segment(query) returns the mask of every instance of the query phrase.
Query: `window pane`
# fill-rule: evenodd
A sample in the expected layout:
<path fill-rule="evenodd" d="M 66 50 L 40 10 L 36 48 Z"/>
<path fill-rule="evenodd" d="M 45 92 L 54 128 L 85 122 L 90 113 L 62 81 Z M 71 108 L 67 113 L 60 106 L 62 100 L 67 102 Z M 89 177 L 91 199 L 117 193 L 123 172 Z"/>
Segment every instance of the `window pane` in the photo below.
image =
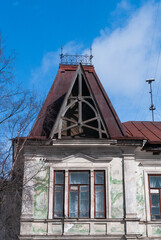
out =
<path fill-rule="evenodd" d="M 55 172 L 55 176 L 56 174 L 55 179 L 55 184 L 63 184 L 63 177 L 64 173 L 62 172 Z"/>
<path fill-rule="evenodd" d="M 57 218 L 62 218 L 63 217 L 63 213 L 54 213 L 54 217 Z"/>
<path fill-rule="evenodd" d="M 99 184 L 104 184 L 104 178 L 103 180 L 104 174 L 104 172 L 96 172 L 95 175 L 96 173 L 95 180 L 96 182 L 94 183 Z"/>
<path fill-rule="evenodd" d="M 55 190 L 60 191 L 64 190 L 63 189 L 63 186 L 55 186 Z"/>
<path fill-rule="evenodd" d="M 159 206 L 159 194 L 151 194 L 151 205 L 154 206 Z"/>
<path fill-rule="evenodd" d="M 89 186 L 80 186 L 80 190 L 82 191 L 83 190 L 87 190 L 88 191 L 89 190 Z"/>
<path fill-rule="evenodd" d="M 75 218 L 73 217 L 78 218 L 78 191 L 71 191 L 70 194 L 70 202 L 69 217 Z"/>
<path fill-rule="evenodd" d="M 160 207 L 152 207 L 152 215 L 160 215 Z"/>
<path fill-rule="evenodd" d="M 102 212 L 103 213 L 97 212 L 96 213 L 96 218 L 104 218 L 104 213 Z"/>
<path fill-rule="evenodd" d="M 103 190 L 104 186 L 97 186 L 96 184 L 96 190 Z"/>
<path fill-rule="evenodd" d="M 54 213 L 58 212 L 60 212 L 58 213 L 63 212 L 63 192 L 61 191 L 59 192 L 55 191 L 54 202 Z"/>
<path fill-rule="evenodd" d="M 103 195 L 103 191 L 96 191 L 96 212 L 104 212 L 104 202 Z"/>
<path fill-rule="evenodd" d="M 70 175 L 70 184 L 89 184 L 89 173 L 87 172 L 71 172 Z"/>
<path fill-rule="evenodd" d="M 80 212 L 80 217 L 83 218 L 89 218 L 89 212 Z"/>
<path fill-rule="evenodd" d="M 83 216 L 84 215 L 84 217 L 89 217 L 89 192 L 87 191 L 81 191 L 80 194 L 80 214 L 82 218 Z M 83 212 L 87 212 L 84 214 L 83 213 Z"/>
<path fill-rule="evenodd" d="M 157 216 L 153 215 L 152 214 L 152 219 L 161 219 L 161 216 L 159 215 L 155 215 Z"/>
<path fill-rule="evenodd" d="M 150 187 L 153 188 L 161 188 L 161 176 L 150 176 Z"/>
<path fill-rule="evenodd" d="M 54 174 L 55 174 L 54 191 L 54 217 L 60 218 L 63 217 L 64 211 L 63 213 L 64 205 L 64 172 L 62 171 L 55 171 Z M 58 184 L 60 185 L 57 185 Z"/>

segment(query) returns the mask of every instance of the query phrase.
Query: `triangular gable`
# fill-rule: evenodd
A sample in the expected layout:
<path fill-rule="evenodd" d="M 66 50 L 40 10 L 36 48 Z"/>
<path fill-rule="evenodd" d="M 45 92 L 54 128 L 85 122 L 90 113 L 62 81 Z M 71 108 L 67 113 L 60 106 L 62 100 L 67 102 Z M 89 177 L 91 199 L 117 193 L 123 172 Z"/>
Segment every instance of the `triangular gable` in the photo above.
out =
<path fill-rule="evenodd" d="M 64 137 L 75 137 L 98 138 L 109 138 L 108 130 L 106 129 L 98 107 L 93 94 L 91 90 L 87 79 L 81 64 L 80 64 L 77 69 L 75 76 L 71 84 L 61 107 L 55 123 L 51 131 L 50 138 L 54 138 L 55 137 L 60 139 Z"/>
<path fill-rule="evenodd" d="M 119 138 L 119 139 L 127 135 L 122 124 L 119 119 L 100 81 L 96 74 L 93 66 L 86 66 L 64 65 L 60 65 L 59 70 L 52 86 L 47 97 L 43 106 L 36 121 L 33 128 L 30 133 L 30 137 L 35 137 L 33 138 L 44 136 L 48 138 L 51 136 L 51 130 L 56 130 L 52 127 L 57 125 L 55 123 L 61 108 L 62 110 L 62 104 L 66 102 L 64 99 L 68 97 L 66 93 L 70 93 L 69 88 L 72 88 L 72 84 L 76 78 L 79 70 L 81 69 L 83 77 L 84 77 L 86 85 L 93 97 L 94 101 L 94 107 L 98 111 L 101 118 L 101 125 L 102 123 L 101 129 L 106 132 L 106 137 L 111 139 L 115 139 Z M 88 113 L 88 111 L 85 112 Z"/>
<path fill-rule="evenodd" d="M 55 163 L 76 163 L 76 164 L 80 163 L 80 162 L 84 164 L 95 163 L 105 163 L 103 162 L 107 163 L 111 161 L 112 159 L 112 157 L 102 156 L 94 156 L 94 155 L 92 156 L 84 154 L 80 152 L 77 153 L 73 155 L 69 155 L 66 157 L 59 159 L 55 156 L 56 157 L 52 156 L 52 158 L 48 159 L 47 158 L 47 162 L 51 162 L 55 161 Z"/>
<path fill-rule="evenodd" d="M 81 153 L 76 153 L 78 154 L 68 156 L 68 157 L 62 159 L 62 162 L 69 162 L 73 163 L 74 162 L 78 163 L 80 160 L 82 163 L 86 163 L 86 164 L 91 162 L 95 162 L 99 160 L 97 159 L 87 155 L 85 155 Z"/>

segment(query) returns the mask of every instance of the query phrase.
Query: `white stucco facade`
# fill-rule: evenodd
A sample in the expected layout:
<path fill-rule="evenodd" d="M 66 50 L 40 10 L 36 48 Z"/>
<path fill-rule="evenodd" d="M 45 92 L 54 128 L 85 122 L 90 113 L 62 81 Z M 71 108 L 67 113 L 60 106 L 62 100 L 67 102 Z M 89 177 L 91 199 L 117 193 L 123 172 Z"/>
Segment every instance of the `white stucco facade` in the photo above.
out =
<path fill-rule="evenodd" d="M 52 145 L 46 146 L 29 145 L 25 147 L 24 156 L 26 169 L 24 177 L 25 182 L 27 177 L 31 179 L 25 185 L 23 193 L 23 199 L 21 221 L 21 230 L 19 238 L 22 239 L 85 239 L 161 239 L 161 221 L 151 220 L 151 214 L 149 198 L 149 191 L 148 174 L 161 174 L 160 156 L 144 150 L 142 150 L 141 142 L 134 142 L 126 145 L 118 142 L 105 140 L 101 141 L 78 141 L 73 144 L 73 142 L 63 141 L 55 141 Z M 69 206 L 69 184 L 69 171 L 83 171 L 85 170 L 90 172 L 90 217 L 87 219 L 71 219 L 68 212 Z M 102 169 L 105 173 L 105 202 L 106 200 L 105 218 L 101 219 L 94 218 L 94 171 Z M 64 217 L 59 219 L 53 217 L 53 199 L 54 171 L 65 171 L 64 202 Z"/>

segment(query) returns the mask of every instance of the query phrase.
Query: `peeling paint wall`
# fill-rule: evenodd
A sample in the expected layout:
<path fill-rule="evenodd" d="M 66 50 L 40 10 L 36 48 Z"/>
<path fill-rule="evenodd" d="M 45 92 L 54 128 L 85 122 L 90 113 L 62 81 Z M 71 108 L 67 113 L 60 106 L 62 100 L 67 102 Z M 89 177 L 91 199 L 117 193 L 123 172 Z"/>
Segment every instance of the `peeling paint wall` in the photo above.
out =
<path fill-rule="evenodd" d="M 67 234 L 89 234 L 89 224 L 73 223 L 66 224 L 68 223 L 66 223 L 64 227 L 64 232 Z"/>
<path fill-rule="evenodd" d="M 152 235 L 160 235 L 161 237 L 161 226 L 159 225 L 157 226 L 153 226 L 152 229 Z"/>
<path fill-rule="evenodd" d="M 49 177 L 49 167 L 44 165 L 45 164 L 40 161 L 39 161 L 35 170 L 37 173 L 34 179 L 34 218 L 37 219 L 47 219 L 48 211 L 48 195 Z"/>
<path fill-rule="evenodd" d="M 123 188 L 122 171 L 122 159 L 114 159 L 110 164 L 110 188 L 111 206 L 111 217 L 114 218 L 119 218 L 123 217 Z"/>
<path fill-rule="evenodd" d="M 33 223 L 32 228 L 32 233 L 34 234 L 45 235 L 47 232 L 47 224 L 43 223 Z"/>
<path fill-rule="evenodd" d="M 112 222 L 114 223 L 109 223 L 109 229 L 111 234 L 118 234 L 116 233 L 123 234 L 124 232 L 124 224 L 119 222 Z"/>
<path fill-rule="evenodd" d="M 143 170 L 138 167 L 136 167 L 137 171 L 136 180 L 136 196 L 137 210 L 137 214 L 139 218 L 145 220 L 145 204 L 144 187 Z"/>
<path fill-rule="evenodd" d="M 137 162 L 135 154 L 121 154 L 117 152 L 117 156 L 112 156 L 113 147 L 111 151 L 111 155 L 108 153 L 107 157 L 94 159 L 93 148 L 89 149 L 92 157 L 87 154 L 78 153 L 74 147 L 69 151 L 73 153 L 66 158 L 61 159 L 57 159 L 57 155 L 47 150 L 50 157 L 46 162 L 37 157 L 33 159 L 28 158 L 26 176 L 32 165 L 33 167 L 31 172 L 35 172 L 34 181 L 32 178 L 32 184 L 28 184 L 29 187 L 32 187 L 30 193 L 32 195 L 29 203 L 25 197 L 23 204 L 25 205 L 23 214 L 24 222 L 21 218 L 21 234 L 25 236 L 31 236 L 31 240 L 35 237 L 50 239 L 60 237 L 65 238 L 76 235 L 83 239 L 88 239 L 88 235 L 94 239 L 94 234 L 97 240 L 99 238 L 113 238 L 120 239 L 125 235 L 125 231 L 133 235 L 133 239 L 138 239 L 146 238 L 161 239 L 161 225 L 158 220 L 155 222 L 151 220 L 149 201 L 149 197 L 148 186 L 149 188 L 148 177 L 149 171 L 156 172 L 161 172 L 161 166 L 159 170 L 155 167 L 152 169 L 151 165 L 144 166 L 140 164 L 148 161 L 146 158 Z M 69 171 L 78 170 L 82 171 L 85 170 L 90 170 L 90 185 L 91 189 L 90 208 L 90 219 L 70 219 L 68 216 L 69 203 L 68 202 L 69 190 L 68 186 L 69 176 Z M 94 216 L 94 171 L 98 170 L 102 170 L 105 171 L 106 181 L 106 219 L 96 219 Z M 53 195 L 54 183 L 53 179 L 55 170 L 63 170 L 65 173 L 65 201 L 64 203 L 65 219 L 53 219 Z M 124 200 L 127 204 L 125 214 L 126 214 L 124 219 Z M 126 202 L 127 198 L 127 193 L 129 193 L 129 202 Z M 124 190 L 123 189 L 123 169 L 124 171 Z M 130 176 L 130 178 L 125 177 L 126 172 L 126 176 Z M 66 155 L 70 155 L 67 151 Z M 24 240 L 23 236 L 20 240 Z M 151 163 L 151 158 L 148 163 Z M 126 165 L 123 165 L 123 160 Z M 135 204 L 135 212 L 134 209 L 134 202 Z M 135 238 L 135 235 L 140 237 Z M 66 150 L 64 147 L 62 151 Z M 100 153 L 101 155 L 105 150 Z M 125 196 L 123 195 L 125 191 Z"/>
<path fill-rule="evenodd" d="M 107 231 L 107 225 L 102 223 L 103 224 L 94 224 L 94 233 L 97 234 L 101 235 L 105 235 Z"/>

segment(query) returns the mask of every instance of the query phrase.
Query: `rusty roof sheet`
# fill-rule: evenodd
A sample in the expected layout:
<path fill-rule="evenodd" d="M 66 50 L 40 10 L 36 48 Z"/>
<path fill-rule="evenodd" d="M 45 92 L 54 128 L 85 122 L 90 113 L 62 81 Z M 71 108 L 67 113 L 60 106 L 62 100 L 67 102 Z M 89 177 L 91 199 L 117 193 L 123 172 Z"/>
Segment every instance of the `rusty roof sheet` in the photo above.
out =
<path fill-rule="evenodd" d="M 61 107 L 64 98 L 66 94 L 75 75 L 76 69 L 77 71 L 78 66 L 60 65 L 58 72 L 52 86 L 44 103 L 37 119 L 30 133 L 30 137 L 43 136 L 46 134 L 43 131 L 43 125 L 49 111 L 47 111 L 51 105 L 54 109 L 54 114 L 52 111 L 52 124 L 54 125 L 57 115 Z M 128 135 L 124 129 L 123 125 L 120 121 L 107 95 L 95 71 L 93 66 L 82 66 L 90 86 L 101 114 L 106 127 L 111 139 L 121 138 Z"/>
<path fill-rule="evenodd" d="M 161 144 L 161 122 L 143 121 L 128 121 L 123 123 L 124 126 L 128 136 L 130 137 L 134 137 L 135 138 L 139 137 L 148 141 L 148 143 L 153 144 Z"/>

